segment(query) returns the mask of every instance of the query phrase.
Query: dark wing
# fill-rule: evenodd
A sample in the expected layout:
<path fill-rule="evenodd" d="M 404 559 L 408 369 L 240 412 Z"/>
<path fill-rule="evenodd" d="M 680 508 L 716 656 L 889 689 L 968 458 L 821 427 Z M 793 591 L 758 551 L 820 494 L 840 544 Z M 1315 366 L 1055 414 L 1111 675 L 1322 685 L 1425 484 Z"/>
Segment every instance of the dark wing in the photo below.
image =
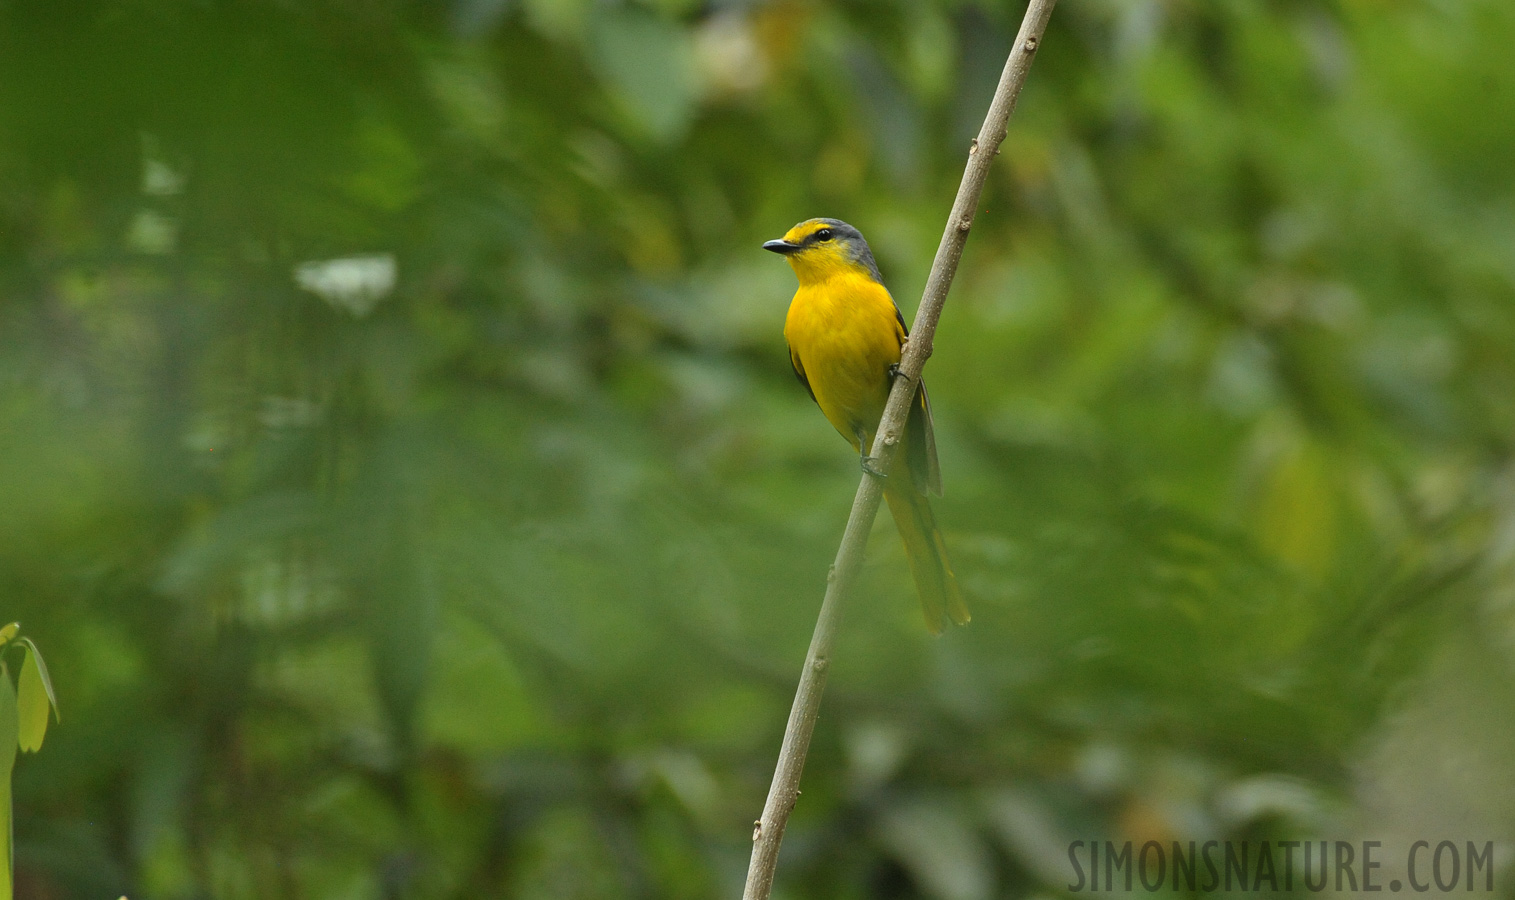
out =
<path fill-rule="evenodd" d="M 934 434 L 930 403 L 925 384 L 922 379 L 907 419 L 907 460 L 915 489 L 923 495 L 942 496 L 942 489 L 940 469 Z M 908 327 L 896 303 L 895 309 L 901 344 L 908 336 Z"/>
<path fill-rule="evenodd" d="M 934 496 L 942 496 L 941 474 L 933 430 L 933 425 L 929 399 L 924 382 L 922 380 L 907 420 L 907 458 L 915 488 L 919 493 Z"/>
<path fill-rule="evenodd" d="M 813 400 L 819 405 L 813 390 L 804 372 L 802 364 L 799 357 L 790 346 L 789 353 L 793 370 L 798 380 L 804 387 Z"/>

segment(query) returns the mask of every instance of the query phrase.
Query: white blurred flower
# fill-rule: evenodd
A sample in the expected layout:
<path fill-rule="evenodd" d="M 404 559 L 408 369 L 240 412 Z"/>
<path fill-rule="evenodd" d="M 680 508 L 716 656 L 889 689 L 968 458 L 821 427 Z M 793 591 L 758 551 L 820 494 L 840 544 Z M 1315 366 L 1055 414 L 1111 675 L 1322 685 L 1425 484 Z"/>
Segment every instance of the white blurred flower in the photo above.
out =
<path fill-rule="evenodd" d="M 711 16 L 695 33 L 695 53 L 697 65 L 705 83 L 717 93 L 746 93 L 758 89 L 766 79 L 768 67 L 750 21 L 740 12 L 731 11 Z"/>
<path fill-rule="evenodd" d="M 397 278 L 397 264 L 392 254 L 376 254 L 302 263 L 294 269 L 294 279 L 300 287 L 319 296 L 335 308 L 343 309 L 358 317 L 366 316 L 378 303 L 392 292 Z"/>
<path fill-rule="evenodd" d="M 142 192 L 150 196 L 172 196 L 183 192 L 186 179 L 184 175 L 160 160 L 154 159 L 146 159 L 143 164 L 142 181 Z"/>

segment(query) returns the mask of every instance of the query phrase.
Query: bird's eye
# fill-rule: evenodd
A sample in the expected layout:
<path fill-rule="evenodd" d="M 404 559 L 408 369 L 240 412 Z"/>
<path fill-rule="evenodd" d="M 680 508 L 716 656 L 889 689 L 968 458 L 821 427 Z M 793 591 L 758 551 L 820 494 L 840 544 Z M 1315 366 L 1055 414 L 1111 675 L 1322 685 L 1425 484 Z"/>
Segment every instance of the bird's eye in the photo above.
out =
<path fill-rule="evenodd" d="M 822 242 L 831 240 L 833 236 L 833 231 L 828 228 L 824 228 L 815 232 L 814 236 L 816 240 Z"/>

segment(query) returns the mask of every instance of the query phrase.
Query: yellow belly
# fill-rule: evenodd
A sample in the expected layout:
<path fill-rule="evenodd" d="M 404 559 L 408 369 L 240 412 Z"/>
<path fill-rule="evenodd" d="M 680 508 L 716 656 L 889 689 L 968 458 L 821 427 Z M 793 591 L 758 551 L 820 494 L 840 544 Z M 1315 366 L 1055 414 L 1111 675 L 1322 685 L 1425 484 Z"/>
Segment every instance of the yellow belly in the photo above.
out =
<path fill-rule="evenodd" d="M 846 275 L 801 287 L 793 299 L 786 319 L 785 336 L 825 416 L 858 450 L 858 431 L 870 440 L 882 414 L 890 386 L 888 367 L 898 362 L 903 334 L 892 299 L 885 288 L 869 278 Z"/>

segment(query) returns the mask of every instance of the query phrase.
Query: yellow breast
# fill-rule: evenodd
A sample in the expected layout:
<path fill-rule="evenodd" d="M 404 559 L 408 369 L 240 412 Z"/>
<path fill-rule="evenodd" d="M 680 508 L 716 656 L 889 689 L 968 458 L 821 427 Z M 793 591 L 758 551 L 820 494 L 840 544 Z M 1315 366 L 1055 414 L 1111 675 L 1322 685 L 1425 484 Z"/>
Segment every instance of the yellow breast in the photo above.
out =
<path fill-rule="evenodd" d="M 903 330 L 899 324 L 892 299 L 884 287 L 867 276 L 846 272 L 827 279 L 802 285 L 791 303 L 785 323 L 785 336 L 825 416 L 856 447 L 858 430 L 870 437 L 879 420 L 891 386 L 887 367 L 899 361 Z"/>

